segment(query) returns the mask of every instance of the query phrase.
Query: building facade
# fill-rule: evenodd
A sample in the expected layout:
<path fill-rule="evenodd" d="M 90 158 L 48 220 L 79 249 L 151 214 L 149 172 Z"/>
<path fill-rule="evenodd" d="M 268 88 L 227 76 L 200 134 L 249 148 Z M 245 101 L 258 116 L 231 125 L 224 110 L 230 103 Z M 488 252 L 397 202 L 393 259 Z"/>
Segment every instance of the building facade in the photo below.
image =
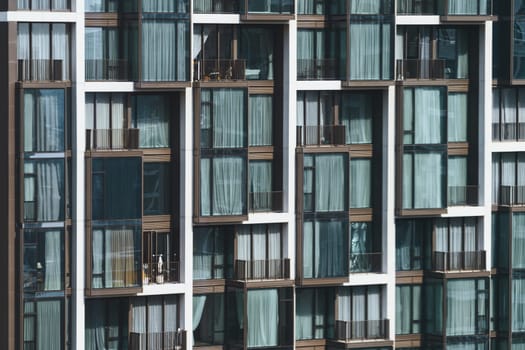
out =
<path fill-rule="evenodd" d="M 0 286 L 0 348 L 32 350 L 288 349 L 309 350 L 362 349 L 375 350 L 412 349 L 521 350 L 525 348 L 525 7 L 522 0 L 3 0 L 0 4 L 0 112 L 0 221 L 1 229 L 0 260 L 5 280 Z"/>

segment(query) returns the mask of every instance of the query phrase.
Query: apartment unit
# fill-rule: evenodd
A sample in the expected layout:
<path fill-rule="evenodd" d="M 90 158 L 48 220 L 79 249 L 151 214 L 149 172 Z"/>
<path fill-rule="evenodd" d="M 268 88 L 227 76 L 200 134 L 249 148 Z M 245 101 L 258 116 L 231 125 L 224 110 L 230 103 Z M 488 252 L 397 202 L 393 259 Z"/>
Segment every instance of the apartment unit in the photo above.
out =
<path fill-rule="evenodd" d="M 247 350 L 266 349 L 331 350 L 342 349 L 525 350 L 525 55 L 525 1 L 516 0 L 6 0 L 0 2 L 0 163 L 1 270 L 5 281 L 0 286 L 0 348 L 8 350 L 140 350 Z"/>

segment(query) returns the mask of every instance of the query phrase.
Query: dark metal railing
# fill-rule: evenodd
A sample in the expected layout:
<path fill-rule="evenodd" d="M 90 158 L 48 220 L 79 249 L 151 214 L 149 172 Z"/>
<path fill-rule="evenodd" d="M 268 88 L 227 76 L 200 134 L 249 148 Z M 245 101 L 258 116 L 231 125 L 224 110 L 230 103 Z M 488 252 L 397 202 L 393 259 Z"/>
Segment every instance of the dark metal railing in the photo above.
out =
<path fill-rule="evenodd" d="M 240 59 L 211 59 L 207 60 L 194 60 L 194 81 L 215 81 L 246 80 L 246 60 Z"/>
<path fill-rule="evenodd" d="M 297 80 L 337 80 L 341 79 L 338 67 L 339 61 L 335 59 L 297 59 Z"/>
<path fill-rule="evenodd" d="M 408 59 L 404 59 L 402 60 L 397 60 L 396 62 L 397 80 L 418 79 L 445 79 L 445 60 L 430 60 Z"/>
<path fill-rule="evenodd" d="M 233 13 L 239 13 L 239 0 L 194 0 L 194 13 L 203 14 L 210 14 Z"/>
<path fill-rule="evenodd" d="M 500 186 L 500 190 L 499 203 L 500 205 L 509 206 L 518 206 L 525 205 L 525 186 Z"/>
<path fill-rule="evenodd" d="M 20 60 L 18 62 L 18 81 L 59 81 L 64 80 L 63 71 L 63 60 L 42 59 Z"/>
<path fill-rule="evenodd" d="M 158 284 L 171 283 L 180 281 L 180 273 L 179 262 L 177 261 L 167 263 L 163 263 L 160 265 L 158 261 L 143 261 L 143 285 L 152 284 Z"/>
<path fill-rule="evenodd" d="M 282 211 L 283 207 L 282 203 L 283 199 L 283 191 L 275 191 L 271 192 L 249 192 L 249 212 L 268 212 L 272 211 L 274 212 L 278 212 Z"/>
<path fill-rule="evenodd" d="M 525 123 L 515 122 L 510 123 L 492 123 L 492 139 L 495 141 L 521 141 L 525 140 Z"/>
<path fill-rule="evenodd" d="M 139 145 L 139 129 L 88 129 L 86 132 L 86 150 L 104 150 L 127 149 L 137 149 Z"/>
<path fill-rule="evenodd" d="M 349 263 L 349 271 L 352 273 L 377 272 L 381 272 L 382 268 L 382 252 L 376 252 L 374 253 L 351 253 Z"/>
<path fill-rule="evenodd" d="M 273 259 L 271 260 L 251 260 L 247 261 L 243 260 L 235 260 L 235 268 L 234 272 L 236 280 L 251 280 L 274 279 L 290 279 L 290 259 Z"/>
<path fill-rule="evenodd" d="M 139 333 L 131 332 L 129 340 L 130 345 L 129 350 L 136 350 L 150 349 L 161 350 L 180 350 L 185 349 L 185 345 L 186 331 L 180 330 L 176 331 L 170 332 L 162 332 L 154 333 L 150 332 L 146 333 Z"/>
<path fill-rule="evenodd" d="M 381 320 L 351 321 L 347 321 L 335 320 L 335 336 L 336 340 L 345 341 L 349 341 L 357 339 L 385 339 L 388 337 L 389 329 L 389 319 L 383 319 Z"/>
<path fill-rule="evenodd" d="M 435 0 L 398 0 L 397 5 L 397 13 L 400 15 L 437 15 L 438 12 Z"/>
<path fill-rule="evenodd" d="M 478 205 L 478 186 L 472 185 L 465 186 L 448 186 L 448 206 L 474 206 Z"/>
<path fill-rule="evenodd" d="M 434 271 L 444 271 L 467 270 L 484 270 L 486 267 L 486 251 L 474 251 L 452 252 L 443 252 L 435 251 L 432 255 L 432 266 Z"/>
<path fill-rule="evenodd" d="M 297 126 L 297 146 L 314 145 L 342 145 L 346 143 L 346 127 L 343 125 L 325 125 L 321 126 Z"/>
<path fill-rule="evenodd" d="M 86 80 L 127 80 L 128 74 L 128 64 L 127 60 L 117 59 L 85 59 L 85 68 Z"/>

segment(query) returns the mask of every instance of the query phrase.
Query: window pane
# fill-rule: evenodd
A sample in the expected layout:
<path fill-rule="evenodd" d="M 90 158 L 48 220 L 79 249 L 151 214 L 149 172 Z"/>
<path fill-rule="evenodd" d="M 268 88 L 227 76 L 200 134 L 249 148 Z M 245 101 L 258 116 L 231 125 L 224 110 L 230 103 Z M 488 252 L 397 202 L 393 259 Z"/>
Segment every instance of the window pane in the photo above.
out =
<path fill-rule="evenodd" d="M 250 95 L 249 100 L 250 109 L 249 120 L 249 146 L 269 146 L 273 144 L 273 112 L 272 107 L 273 97 L 270 95 Z"/>
<path fill-rule="evenodd" d="M 142 148 L 162 148 L 170 146 L 170 119 L 172 111 L 169 97 L 160 95 L 137 95 L 132 97 L 133 105 L 133 123 L 135 127 L 139 129 L 139 146 Z"/>
<path fill-rule="evenodd" d="M 64 259 L 65 255 L 64 248 L 64 237 L 62 231 L 44 231 L 42 232 L 30 230 L 24 231 L 24 290 L 29 292 L 40 291 L 64 290 Z"/>
<path fill-rule="evenodd" d="M 372 174 L 371 171 L 371 159 L 351 159 L 350 164 L 350 208 L 367 208 L 371 207 Z"/>
<path fill-rule="evenodd" d="M 448 97 L 448 142 L 467 142 L 467 93 L 451 93 Z"/>
<path fill-rule="evenodd" d="M 171 177 L 170 164 L 166 163 L 144 163 L 144 215 L 161 215 L 170 213 L 171 203 Z"/>

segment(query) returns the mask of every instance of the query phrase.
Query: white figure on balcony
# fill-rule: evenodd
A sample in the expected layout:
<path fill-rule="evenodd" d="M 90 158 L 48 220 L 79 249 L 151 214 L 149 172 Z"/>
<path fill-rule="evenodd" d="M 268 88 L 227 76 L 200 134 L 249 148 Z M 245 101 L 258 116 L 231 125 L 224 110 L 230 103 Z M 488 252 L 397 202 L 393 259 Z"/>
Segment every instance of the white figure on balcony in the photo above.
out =
<path fill-rule="evenodd" d="M 157 266 L 157 278 L 156 276 L 157 283 L 161 284 L 164 283 L 163 268 L 163 263 L 162 254 L 159 254 L 159 256 Z"/>

